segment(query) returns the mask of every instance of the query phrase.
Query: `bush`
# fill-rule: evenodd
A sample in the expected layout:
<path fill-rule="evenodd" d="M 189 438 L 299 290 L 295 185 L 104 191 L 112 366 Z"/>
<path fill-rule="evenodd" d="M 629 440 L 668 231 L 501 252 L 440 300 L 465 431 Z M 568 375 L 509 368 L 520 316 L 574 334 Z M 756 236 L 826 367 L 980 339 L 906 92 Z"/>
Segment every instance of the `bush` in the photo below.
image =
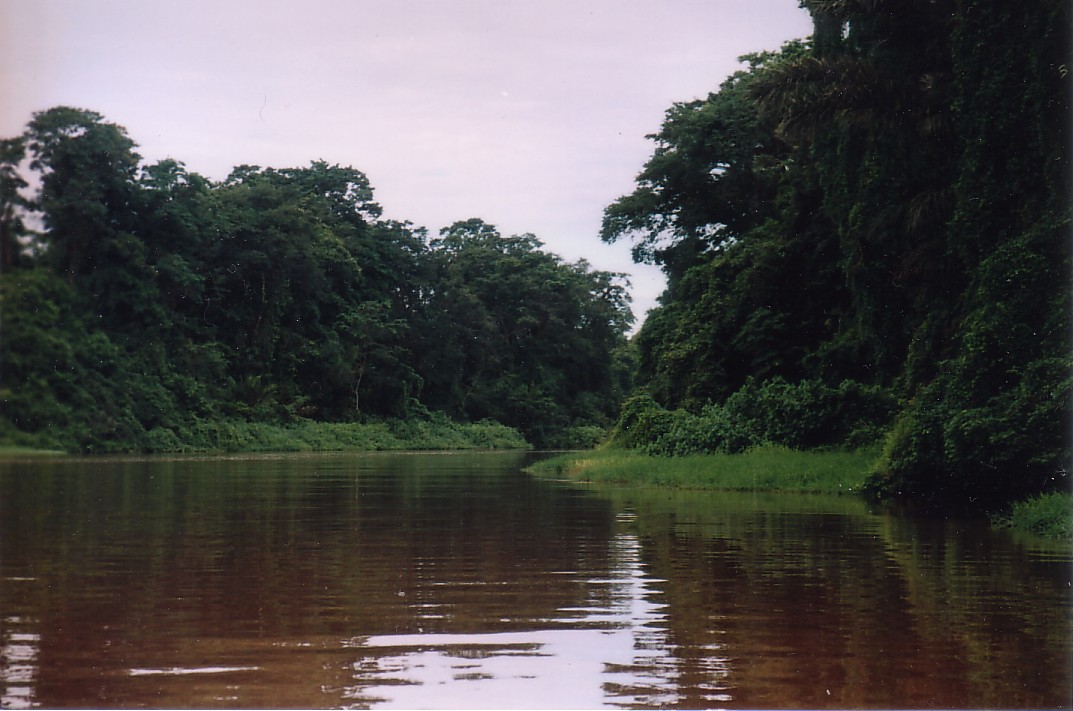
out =
<path fill-rule="evenodd" d="M 918 392 L 900 415 L 891 432 L 881 468 L 870 485 L 877 493 L 903 495 L 931 508 L 949 507 L 998 511 L 1009 503 L 1038 493 L 1058 490 L 1068 485 L 1068 443 L 1073 387 L 1068 359 L 1042 359 L 1030 364 L 1021 373 L 1008 373 L 1004 390 L 979 403 L 979 388 L 964 387 L 956 374 L 945 373 Z"/>
<path fill-rule="evenodd" d="M 640 448 L 656 441 L 671 428 L 674 416 L 646 393 L 629 398 L 623 403 L 618 421 L 612 435 L 612 444 L 625 448 Z"/>
<path fill-rule="evenodd" d="M 724 406 L 732 420 L 740 423 L 739 427 L 759 441 L 779 444 L 795 448 L 810 448 L 819 446 L 875 443 L 891 421 L 896 403 L 894 397 L 885 389 L 847 380 L 835 388 L 814 379 L 791 384 L 778 377 L 759 385 L 750 380 L 727 400 Z"/>
<path fill-rule="evenodd" d="M 608 436 L 608 429 L 597 425 L 576 425 L 559 430 L 547 438 L 543 446 L 547 449 L 582 450 L 592 449 L 601 444 Z"/>
<path fill-rule="evenodd" d="M 661 456 L 684 456 L 707 453 L 739 453 L 764 441 L 756 433 L 749 430 L 744 422 L 733 418 L 726 408 L 716 405 L 708 405 L 698 416 L 681 409 L 674 411 L 668 421 L 669 425 L 654 441 L 640 447 L 645 453 Z"/>
<path fill-rule="evenodd" d="M 175 432 L 167 428 L 159 427 L 153 429 L 146 433 L 145 440 L 145 448 L 149 451 L 159 453 L 175 453 L 184 451 L 186 448 Z"/>
<path fill-rule="evenodd" d="M 667 411 L 646 394 L 631 398 L 624 405 L 612 442 L 617 446 L 636 449 L 658 456 L 683 456 L 702 453 L 739 453 L 757 445 L 772 444 L 798 449 L 832 446 L 861 447 L 879 442 L 890 425 L 895 406 L 894 397 L 885 389 L 847 380 L 835 388 L 818 381 L 803 381 L 794 385 L 776 377 L 759 385 L 750 380 L 723 404 L 709 404 L 697 415 L 684 410 Z"/>

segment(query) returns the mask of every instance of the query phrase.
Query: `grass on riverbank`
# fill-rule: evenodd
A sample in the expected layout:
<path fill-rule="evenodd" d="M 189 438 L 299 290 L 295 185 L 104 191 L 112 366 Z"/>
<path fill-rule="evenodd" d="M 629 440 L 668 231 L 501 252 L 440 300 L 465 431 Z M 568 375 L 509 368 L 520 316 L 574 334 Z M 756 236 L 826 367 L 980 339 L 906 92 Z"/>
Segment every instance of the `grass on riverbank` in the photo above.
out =
<path fill-rule="evenodd" d="M 452 450 L 532 449 L 518 430 L 492 422 L 459 423 L 441 417 L 427 420 L 388 420 L 365 423 L 330 423 L 302 420 L 285 424 L 262 423 L 233 420 L 194 422 L 173 428 L 157 428 L 133 441 L 92 441 L 64 452 L 59 442 L 47 440 L 26 442 L 0 442 L 0 455 L 6 458 L 63 454 L 172 453 L 225 453 L 266 452 Z"/>
<path fill-rule="evenodd" d="M 531 447 L 515 429 L 493 423 L 456 423 L 445 419 L 426 421 L 394 420 L 366 423 L 328 423 L 305 420 L 287 424 L 236 422 L 206 422 L 174 432 L 169 430 L 150 432 L 150 450 L 156 452 L 207 451 L 240 452 L 363 451 L 436 450 L 527 449 Z"/>
<path fill-rule="evenodd" d="M 995 519 L 997 525 L 1051 540 L 1073 542 L 1073 493 L 1056 492 L 1040 495 L 1013 505 L 1009 514 Z"/>
<path fill-rule="evenodd" d="M 568 478 L 580 481 L 627 484 L 635 486 L 738 491 L 772 491 L 822 493 L 861 493 L 867 479 L 881 455 L 879 446 L 849 451 L 800 451 L 773 445 L 766 445 L 751 449 L 741 454 L 709 454 L 680 457 L 662 457 L 647 455 L 630 450 L 610 448 L 588 452 L 568 453 L 534 463 L 527 470 L 537 476 Z M 1050 540 L 1073 542 L 1073 494 L 1062 492 L 1042 495 L 1013 504 L 1008 515 L 994 518 L 995 525 Z"/>
<path fill-rule="evenodd" d="M 51 449 L 41 449 L 27 446 L 7 445 L 0 445 L 0 459 L 33 459 L 50 457 L 65 456 L 67 453 L 61 450 Z"/>
<path fill-rule="evenodd" d="M 708 454 L 669 458 L 652 456 L 621 449 L 606 449 L 589 452 L 565 454 L 533 464 L 528 470 L 538 476 L 556 476 L 586 481 L 626 483 L 630 485 L 722 490 L 755 490 L 839 493 L 859 492 L 880 455 L 880 449 L 876 447 L 847 451 L 800 451 L 773 445 L 765 445 L 737 454 Z"/>

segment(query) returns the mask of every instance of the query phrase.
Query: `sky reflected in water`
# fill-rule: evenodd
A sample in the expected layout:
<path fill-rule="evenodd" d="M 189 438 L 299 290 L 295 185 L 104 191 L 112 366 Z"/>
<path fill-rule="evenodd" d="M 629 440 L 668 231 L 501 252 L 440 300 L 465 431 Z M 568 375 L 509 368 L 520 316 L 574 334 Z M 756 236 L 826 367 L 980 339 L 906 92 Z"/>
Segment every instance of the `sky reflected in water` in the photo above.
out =
<path fill-rule="evenodd" d="M 0 704 L 5 708 L 235 708 L 834 708 L 1069 707 L 1073 694 L 1070 549 L 1016 539 L 978 522 L 917 519 L 869 507 L 858 498 L 599 488 L 535 480 L 519 470 L 531 455 L 519 454 L 447 455 L 324 455 L 66 460 L 0 465 Z"/>

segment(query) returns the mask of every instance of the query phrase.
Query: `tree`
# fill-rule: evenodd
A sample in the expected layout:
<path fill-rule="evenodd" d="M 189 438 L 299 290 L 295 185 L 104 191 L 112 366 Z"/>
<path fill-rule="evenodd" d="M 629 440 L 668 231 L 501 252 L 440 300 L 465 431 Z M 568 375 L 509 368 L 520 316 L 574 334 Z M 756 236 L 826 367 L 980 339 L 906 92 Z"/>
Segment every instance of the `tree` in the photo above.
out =
<path fill-rule="evenodd" d="M 543 244 L 532 234 L 502 237 L 496 228 L 476 218 L 446 227 L 429 246 L 433 267 L 429 289 L 427 317 L 419 331 L 425 345 L 417 348 L 427 404 L 471 420 L 492 419 L 520 428 L 536 445 L 548 444 L 571 424 L 609 422 L 621 396 L 612 373 L 612 352 L 619 346 L 632 319 L 620 275 L 592 271 L 586 263 L 568 264 L 541 249 Z"/>
<path fill-rule="evenodd" d="M 20 382 L 0 392 L 14 413 L 0 431 L 85 449 L 180 447 L 184 432 L 221 417 L 280 422 L 302 417 L 330 420 L 427 417 L 432 410 L 467 420 L 497 419 L 522 428 L 538 443 L 549 443 L 572 427 L 609 424 L 622 393 L 620 354 L 631 318 L 622 275 L 593 271 L 587 263 L 565 264 L 531 235 L 504 237 L 480 219 L 452 225 L 430 244 L 423 228 L 382 218 L 367 177 L 356 169 L 318 161 L 296 169 L 240 165 L 222 183 L 212 183 L 173 159 L 142 165 L 125 130 L 92 112 L 61 107 L 37 114 L 22 138 L 4 143 L 0 174 L 7 237 L 15 233 L 20 209 L 39 208 L 45 228 L 33 246 L 39 253 L 23 279 L 3 283 L 5 309 L 4 372 Z M 41 191 L 23 204 L 20 189 L 35 182 L 22 178 L 22 146 L 27 146 Z M 48 362 L 8 352 L 9 347 L 50 354 Z"/>
<path fill-rule="evenodd" d="M 757 102 L 755 86 L 783 66 L 799 61 L 805 46 L 793 42 L 781 52 L 748 57 L 749 69 L 737 73 L 705 100 L 674 105 L 656 139 L 657 147 L 637 180 L 637 191 L 611 205 L 605 213 L 604 239 L 635 238 L 635 258 L 658 259 L 669 279 L 666 291 L 637 336 L 639 379 L 663 406 L 696 409 L 725 399 L 750 379 L 824 377 L 834 381 L 863 375 L 841 341 L 848 321 L 848 298 L 839 264 L 841 257 L 836 231 L 822 210 L 824 195 L 806 149 L 780 136 Z"/>
<path fill-rule="evenodd" d="M 891 440 L 880 487 L 903 492 L 934 505 L 997 508 L 1009 500 L 1068 486 L 1070 458 L 1069 434 L 1073 425 L 1073 358 L 1070 354 L 1070 196 L 1069 147 L 1070 87 L 1067 75 L 1069 4 L 1052 0 L 1018 8 L 971 1 L 958 8 L 951 40 L 954 75 L 951 103 L 959 150 L 958 170 L 953 179 L 954 211 L 946 234 L 949 259 L 956 260 L 966 277 L 955 308 L 933 320 L 928 338 L 932 347 L 910 354 L 906 374 L 908 402 Z"/>
<path fill-rule="evenodd" d="M 405 223 L 378 220 L 380 211 L 366 177 L 358 170 L 316 162 L 305 168 L 267 169 L 241 165 L 214 193 L 220 206 L 219 237 L 211 245 L 205 296 L 207 317 L 215 326 L 228 353 L 230 378 L 239 385 L 252 375 L 273 386 L 274 407 L 280 412 L 331 419 L 408 414 L 421 382 L 413 368 L 409 331 L 420 304 L 424 234 Z"/>
<path fill-rule="evenodd" d="M 956 159 L 949 90 L 952 73 L 949 47 L 951 2 L 916 1 L 899 5 L 821 0 L 804 3 L 814 16 L 813 51 L 772 66 L 751 87 L 763 115 L 785 141 L 804 147 L 803 159 L 813 164 L 823 193 L 822 210 L 835 227 L 841 244 L 840 266 L 853 303 L 854 347 L 876 370 L 893 375 L 901 369 L 914 334 L 927 319 L 926 314 L 949 307 L 964 283 L 962 269 L 946 252 L 943 234 L 953 206 L 951 187 Z"/>
<path fill-rule="evenodd" d="M 26 234 L 26 228 L 21 213 L 31 205 L 21 193 L 28 186 L 28 182 L 18 173 L 18 168 L 25 156 L 25 143 L 21 137 L 0 141 L 0 272 L 5 272 L 20 262 L 24 248 L 19 239 Z"/>
<path fill-rule="evenodd" d="M 756 75 L 773 63 L 786 60 L 783 55 L 769 53 L 745 56 L 750 69 L 737 72 L 705 99 L 672 105 L 659 132 L 648 137 L 656 142 L 655 150 L 636 180 L 638 186 L 632 194 L 618 199 L 605 210 L 600 238 L 609 243 L 628 237 L 634 240 L 634 260 L 662 265 L 672 281 L 710 253 L 726 247 L 763 221 L 775 186 L 764 166 L 780 161 L 786 153 L 782 143 L 761 128 L 755 103 L 749 92 Z M 799 44 L 789 44 L 782 54 L 791 57 L 803 51 Z"/>
<path fill-rule="evenodd" d="M 638 236 L 638 257 L 658 260 L 668 274 L 668 289 L 637 337 L 640 382 L 662 405 L 714 412 L 741 401 L 747 389 L 787 393 L 809 388 L 884 397 L 874 386 L 894 389 L 902 404 L 875 487 L 939 506 L 994 508 L 1014 498 L 1063 485 L 1069 474 L 1068 434 L 1073 424 L 1073 360 L 1070 356 L 1070 214 L 1068 45 L 1069 5 L 1053 0 L 1022 7 L 946 0 L 891 3 L 856 0 L 806 0 L 816 24 L 810 43 L 758 64 L 703 102 L 675 105 L 634 193 L 607 209 L 604 237 Z M 750 161 L 737 157 L 764 189 L 758 211 L 722 185 L 732 172 L 715 161 L 739 132 L 730 122 L 705 119 L 733 106 L 759 137 Z M 721 215 L 757 217 L 733 223 Z"/>
<path fill-rule="evenodd" d="M 121 127 L 105 122 L 99 113 L 68 107 L 58 107 L 47 111 L 36 113 L 27 130 L 26 141 L 32 160 L 30 167 L 41 172 L 41 189 L 36 205 L 43 214 L 46 230 L 43 236 L 46 259 L 71 283 L 105 265 L 114 252 L 122 252 L 118 244 L 130 228 L 131 208 L 135 200 L 134 188 L 139 156 L 134 152 L 135 144 Z"/>

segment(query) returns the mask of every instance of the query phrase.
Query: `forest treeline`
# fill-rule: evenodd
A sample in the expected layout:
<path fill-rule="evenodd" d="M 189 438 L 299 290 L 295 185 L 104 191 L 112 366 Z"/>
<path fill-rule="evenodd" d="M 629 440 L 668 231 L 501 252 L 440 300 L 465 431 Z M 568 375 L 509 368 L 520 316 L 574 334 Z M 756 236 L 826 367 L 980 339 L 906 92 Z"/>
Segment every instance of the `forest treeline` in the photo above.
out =
<path fill-rule="evenodd" d="M 745 66 L 706 98 L 671 106 L 633 191 L 605 209 L 603 240 L 632 240 L 635 260 L 659 265 L 669 279 L 667 289 L 635 338 L 640 393 L 625 404 L 616 438 L 620 444 L 666 455 L 711 451 L 733 452 L 764 442 L 806 447 L 886 442 L 881 464 L 870 484 L 879 493 L 907 495 L 927 504 L 989 508 L 1042 491 L 1068 487 L 1071 424 L 1070 237 L 1070 3 L 1060 0 L 1032 2 L 803 0 L 815 23 L 810 40 L 743 58 Z"/>
<path fill-rule="evenodd" d="M 668 287 L 632 341 L 625 279 L 550 255 L 533 235 L 505 236 L 479 219 L 456 223 L 433 236 L 411 224 L 384 219 L 364 173 L 322 161 L 291 170 L 240 165 L 222 182 L 209 181 L 173 159 L 146 165 L 123 128 L 88 110 L 60 107 L 37 113 L 22 135 L 0 142 L 0 402 L 0 441 L 84 451 L 181 450 L 206 423 L 368 422 L 372 420 L 503 423 L 541 447 L 589 445 L 617 421 L 613 442 L 659 455 L 741 451 L 765 443 L 802 449 L 886 443 L 870 488 L 933 505 L 985 508 L 1068 486 L 1072 409 L 1069 2 L 1056 0 L 1015 4 L 966 0 L 802 0 L 815 22 L 811 38 L 743 58 L 744 67 L 706 98 L 671 106 L 634 190 L 606 208 L 601 238 L 632 241 L 635 259 L 662 267 Z"/>
<path fill-rule="evenodd" d="M 223 182 L 212 182 L 170 159 L 146 165 L 124 129 L 90 110 L 59 107 L 36 113 L 23 134 L 0 143 L 0 242 L 3 246 L 0 315 L 0 438 L 7 443 L 81 451 L 182 451 L 221 439 L 203 435 L 221 422 L 273 423 L 403 421 L 494 422 L 517 429 L 535 446 L 590 446 L 615 419 L 625 386 L 625 334 L 633 319 L 623 276 L 560 260 L 532 235 L 505 236 L 479 219 L 457 222 L 431 238 L 421 227 L 383 219 L 367 176 L 355 169 L 318 161 L 297 169 L 238 166 Z"/>

